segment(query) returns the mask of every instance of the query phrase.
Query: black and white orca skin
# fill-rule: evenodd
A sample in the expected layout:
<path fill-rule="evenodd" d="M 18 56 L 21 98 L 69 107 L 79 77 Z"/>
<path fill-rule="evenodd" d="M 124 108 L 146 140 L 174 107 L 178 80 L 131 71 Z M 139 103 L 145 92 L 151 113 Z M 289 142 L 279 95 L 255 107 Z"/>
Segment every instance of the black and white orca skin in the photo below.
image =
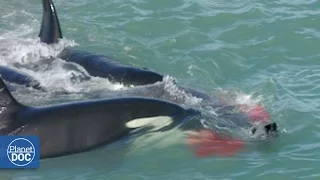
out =
<path fill-rule="evenodd" d="M 73 62 L 78 64 L 84 67 L 91 76 L 95 76 L 99 77 L 108 78 L 112 82 L 119 82 L 125 85 L 142 85 L 155 83 L 163 80 L 163 75 L 157 73 L 149 70 L 145 68 L 138 68 L 127 65 L 121 64 L 109 57 L 75 49 L 71 49 L 66 48 L 62 52 L 58 57 L 68 62 Z M 51 44 L 56 43 L 63 37 L 62 34 L 57 14 L 52 0 L 42 0 L 43 4 L 43 14 L 42 23 L 39 35 L 40 41 L 47 44 Z"/>
<path fill-rule="evenodd" d="M 83 51 L 71 49 L 64 49 L 58 57 L 66 61 L 77 63 L 86 69 L 91 76 L 97 76 L 107 78 L 111 81 L 118 82 L 129 85 L 139 85 L 142 89 L 136 88 L 121 92 L 121 95 L 107 99 L 102 97 L 97 100 L 78 102 L 74 102 L 43 107 L 32 107 L 21 104 L 12 96 L 2 79 L 0 79 L 0 104 L 3 110 L 0 114 L 0 135 L 35 135 L 40 137 L 40 146 L 41 158 L 45 158 L 61 156 L 86 151 L 105 144 L 115 141 L 136 129 L 150 129 L 156 131 L 169 129 L 177 126 L 181 124 L 187 124 L 189 118 L 202 115 L 201 108 L 194 107 L 190 108 L 182 105 L 187 98 L 185 97 L 177 97 L 168 93 L 161 83 L 165 76 L 144 68 L 138 68 L 127 65 L 123 65 L 112 59 L 105 56 Z M 62 36 L 61 30 L 55 8 L 51 0 L 42 0 L 43 4 L 43 16 L 41 28 L 39 35 L 41 42 L 48 44 L 57 43 Z M 236 108 L 232 106 L 227 106 L 216 99 L 204 93 L 191 89 L 183 87 L 178 87 L 186 93 L 201 99 L 205 102 L 203 107 L 208 107 L 219 110 L 221 117 L 231 119 L 238 126 L 245 128 L 251 128 L 253 125 L 244 114 L 228 111 Z M 262 126 L 267 135 L 272 123 L 267 123 Z M 184 126 L 182 130 L 192 130 L 194 123 L 190 126 Z M 194 124 L 200 124 L 199 121 Z M 11 73 L 19 73 L 11 71 Z"/>
<path fill-rule="evenodd" d="M 140 68 L 121 64 L 109 57 L 88 52 L 81 50 L 66 48 L 57 56 L 60 58 L 68 62 L 73 62 L 82 66 L 90 75 L 106 78 L 113 82 L 119 82 L 128 85 L 142 86 L 141 87 L 122 92 L 116 96 L 112 97 L 142 97 L 155 98 L 179 104 L 183 104 L 187 97 L 177 97 L 165 91 L 163 86 L 158 86 L 164 79 L 164 75 L 159 74 L 145 68 Z M 186 94 L 189 94 L 193 97 L 199 98 L 204 101 L 198 106 L 204 106 L 215 110 L 219 113 L 221 118 L 228 119 L 235 125 L 248 129 L 255 125 L 249 120 L 247 115 L 243 113 L 235 113 L 236 107 L 224 104 L 216 98 L 194 89 L 179 86 L 175 84 L 178 88 Z M 62 37 L 61 29 L 56 10 L 53 4 L 52 0 L 43 0 L 43 19 L 39 36 L 42 43 L 51 44 L 58 42 Z M 268 126 L 272 122 L 268 122 L 260 127 Z"/>
<path fill-rule="evenodd" d="M 0 78 L 0 101 L 2 109 L 0 116 L 0 135 L 32 135 L 40 137 L 40 158 L 47 158 L 67 155 L 85 151 L 113 142 L 138 128 L 148 128 L 154 131 L 166 130 L 177 126 L 190 117 L 198 115 L 200 113 L 192 109 L 186 109 L 176 104 L 160 100 L 149 98 L 136 98 L 132 97 L 78 102 L 41 107 L 32 107 L 21 104 L 11 95 L 4 82 Z"/>

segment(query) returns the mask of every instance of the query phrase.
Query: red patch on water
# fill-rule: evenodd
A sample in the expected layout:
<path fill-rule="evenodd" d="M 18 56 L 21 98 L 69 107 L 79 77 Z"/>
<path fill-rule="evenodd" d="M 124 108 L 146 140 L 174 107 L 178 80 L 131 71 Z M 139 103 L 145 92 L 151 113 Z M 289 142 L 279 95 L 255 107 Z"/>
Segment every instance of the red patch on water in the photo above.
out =
<path fill-rule="evenodd" d="M 254 107 L 250 107 L 247 105 L 239 105 L 239 110 L 243 113 L 244 113 L 248 115 L 250 120 L 253 121 L 266 121 L 270 120 L 270 115 L 262 105 L 255 105 Z"/>
<path fill-rule="evenodd" d="M 187 139 L 187 142 L 192 149 L 194 153 L 197 157 L 216 156 L 230 156 L 234 155 L 240 151 L 244 146 L 244 142 L 240 140 L 225 135 L 223 136 L 211 131 L 207 130 L 202 130 L 199 132 L 195 132 L 191 133 Z M 250 120 L 255 122 L 260 121 L 270 121 L 270 115 L 265 108 L 261 105 L 255 105 L 254 107 L 250 107 L 242 104 L 243 105 L 238 105 L 239 110 L 243 113 L 247 114 Z"/>
<path fill-rule="evenodd" d="M 244 144 L 243 141 L 234 139 L 234 138 L 219 135 L 211 131 L 207 130 L 202 130 L 199 132 L 194 132 L 190 134 L 187 140 L 187 142 L 191 147 L 193 149 L 194 153 L 197 157 L 204 157 L 213 155 L 218 156 L 230 156 L 234 155 L 240 150 L 241 150 Z"/>

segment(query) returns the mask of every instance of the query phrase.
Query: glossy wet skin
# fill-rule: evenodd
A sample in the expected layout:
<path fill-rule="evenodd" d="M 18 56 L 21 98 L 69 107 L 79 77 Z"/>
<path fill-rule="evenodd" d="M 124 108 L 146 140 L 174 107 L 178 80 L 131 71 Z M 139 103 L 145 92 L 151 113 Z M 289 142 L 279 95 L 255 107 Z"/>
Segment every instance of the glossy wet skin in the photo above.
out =
<path fill-rule="evenodd" d="M 92 99 L 135 96 L 136 97 L 150 97 L 188 106 L 197 110 L 201 111 L 201 117 L 197 118 L 191 122 L 182 125 L 182 130 L 199 130 L 204 128 L 216 132 L 222 129 L 227 129 L 231 131 L 230 133 L 235 133 L 232 131 L 238 131 L 241 129 L 246 132 L 247 136 L 251 137 L 258 140 L 258 137 L 268 136 L 275 133 L 267 133 L 267 129 L 262 129 L 263 125 L 267 125 L 273 123 L 272 119 L 266 109 L 260 105 L 258 105 L 254 108 L 247 107 L 244 105 L 236 105 L 221 101 L 219 97 L 210 95 L 197 90 L 176 85 L 175 83 L 173 89 L 178 89 L 179 92 L 172 93 L 171 90 L 166 88 L 166 82 L 163 82 L 154 84 L 135 87 L 126 90 L 103 93 L 90 93 L 88 97 Z M 196 98 L 202 99 L 198 103 L 190 105 L 191 104 L 186 103 L 188 99 L 191 99 Z M 191 96 L 185 96 L 182 91 L 185 92 Z M 250 133 L 251 129 L 255 128 L 257 129 Z M 270 131 L 277 131 L 273 129 L 270 129 Z M 263 123 L 256 123 L 261 122 Z"/>
<path fill-rule="evenodd" d="M 61 59 L 77 63 L 81 65 L 93 76 L 95 76 L 112 79 L 117 82 L 121 82 L 125 84 L 144 85 L 149 85 L 163 80 L 163 76 L 157 73 L 143 69 L 122 65 L 114 60 L 104 56 L 82 51 L 70 50 L 65 50 L 59 55 Z M 224 106 L 224 104 L 217 101 L 206 94 L 198 91 L 187 88 L 182 88 L 184 91 L 200 98 L 208 101 L 216 107 L 221 107 L 216 118 L 221 120 L 216 121 L 216 124 L 223 124 L 222 121 L 231 122 L 231 123 L 225 125 L 227 126 L 241 128 L 247 130 L 250 137 L 254 138 L 267 137 L 277 131 L 277 126 L 271 124 L 272 122 L 270 117 L 265 111 L 259 112 L 260 108 L 246 111 L 246 108 L 234 106 L 230 106 L 232 110 L 230 113 L 229 108 Z M 51 0 L 43 0 L 43 16 L 41 28 L 39 36 L 42 42 L 47 44 L 56 43 L 58 38 L 63 38 L 61 30 L 54 6 Z M 178 97 L 167 92 L 164 88 L 160 87 L 139 89 L 138 91 L 124 92 L 123 94 L 146 97 L 151 97 L 172 102 L 179 104 L 184 104 L 188 98 L 187 96 Z M 240 112 L 234 112 L 233 110 L 240 110 Z M 120 96 L 112 96 L 116 98 Z M 203 107 L 199 107 L 200 110 Z"/>

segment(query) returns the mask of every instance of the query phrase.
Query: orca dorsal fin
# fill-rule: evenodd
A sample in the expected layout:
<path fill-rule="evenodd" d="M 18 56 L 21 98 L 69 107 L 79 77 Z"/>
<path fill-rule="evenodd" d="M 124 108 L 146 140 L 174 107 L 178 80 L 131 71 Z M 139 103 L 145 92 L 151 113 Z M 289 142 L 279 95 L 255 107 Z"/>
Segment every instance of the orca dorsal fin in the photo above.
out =
<path fill-rule="evenodd" d="M 62 37 L 61 29 L 60 26 L 57 14 L 53 3 L 52 0 L 42 0 L 43 6 L 43 14 L 41 27 L 39 35 L 41 42 L 48 44 L 57 43 L 59 38 L 60 40 Z"/>

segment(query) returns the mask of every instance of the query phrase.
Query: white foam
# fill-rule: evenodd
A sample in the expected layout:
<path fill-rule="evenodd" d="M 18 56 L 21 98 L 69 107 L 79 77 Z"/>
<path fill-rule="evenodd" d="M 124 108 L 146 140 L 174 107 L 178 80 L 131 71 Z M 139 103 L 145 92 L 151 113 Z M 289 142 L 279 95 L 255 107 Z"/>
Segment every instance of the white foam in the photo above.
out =
<path fill-rule="evenodd" d="M 50 46 L 40 42 L 39 38 L 33 38 L 13 39 L 9 38 L 2 41 L 1 42 L 2 45 L 0 46 L 1 54 L 0 53 L 1 61 L 1 65 L 13 65 L 14 63 L 27 64 L 31 62 L 36 62 L 42 60 L 40 59 L 44 57 L 48 57 L 52 56 L 55 57 L 66 47 L 71 47 L 77 45 L 74 41 L 66 39 L 62 39 L 58 44 L 50 45 Z"/>
<path fill-rule="evenodd" d="M 202 99 L 200 98 L 195 97 L 181 89 L 174 83 L 175 79 L 174 78 L 169 76 L 165 76 L 163 82 L 164 80 L 165 87 L 164 87 L 165 89 L 170 95 L 180 99 L 185 99 L 185 104 L 188 105 L 193 106 L 198 104 L 202 102 Z"/>
<path fill-rule="evenodd" d="M 40 42 L 40 38 L 29 38 L 30 34 L 34 31 L 30 26 L 24 25 L 20 25 L 15 31 L 8 31 L 0 35 L 0 65 L 10 67 L 14 69 L 19 69 L 19 71 L 23 72 L 37 79 L 43 87 L 54 90 L 57 89 L 69 92 L 87 92 L 90 90 L 118 90 L 123 89 L 126 87 L 119 83 L 112 83 L 104 78 L 91 77 L 91 80 L 83 83 L 79 83 L 72 77 L 90 76 L 82 66 L 75 64 L 77 70 L 71 70 L 62 67 L 66 64 L 73 64 L 57 58 L 53 58 L 49 65 L 44 59 L 49 59 L 50 57 L 56 57 L 64 48 L 77 46 L 78 44 L 71 40 L 65 38 L 60 40 L 58 44 L 48 45 Z M 35 69 L 29 66 L 40 66 Z"/>
<path fill-rule="evenodd" d="M 263 96 L 259 96 L 255 97 L 251 94 L 248 94 L 238 91 L 223 90 L 219 89 L 217 92 L 218 95 L 221 100 L 225 103 L 231 105 L 238 105 L 240 104 L 247 105 L 249 108 L 254 106 L 258 104 L 263 100 Z"/>

